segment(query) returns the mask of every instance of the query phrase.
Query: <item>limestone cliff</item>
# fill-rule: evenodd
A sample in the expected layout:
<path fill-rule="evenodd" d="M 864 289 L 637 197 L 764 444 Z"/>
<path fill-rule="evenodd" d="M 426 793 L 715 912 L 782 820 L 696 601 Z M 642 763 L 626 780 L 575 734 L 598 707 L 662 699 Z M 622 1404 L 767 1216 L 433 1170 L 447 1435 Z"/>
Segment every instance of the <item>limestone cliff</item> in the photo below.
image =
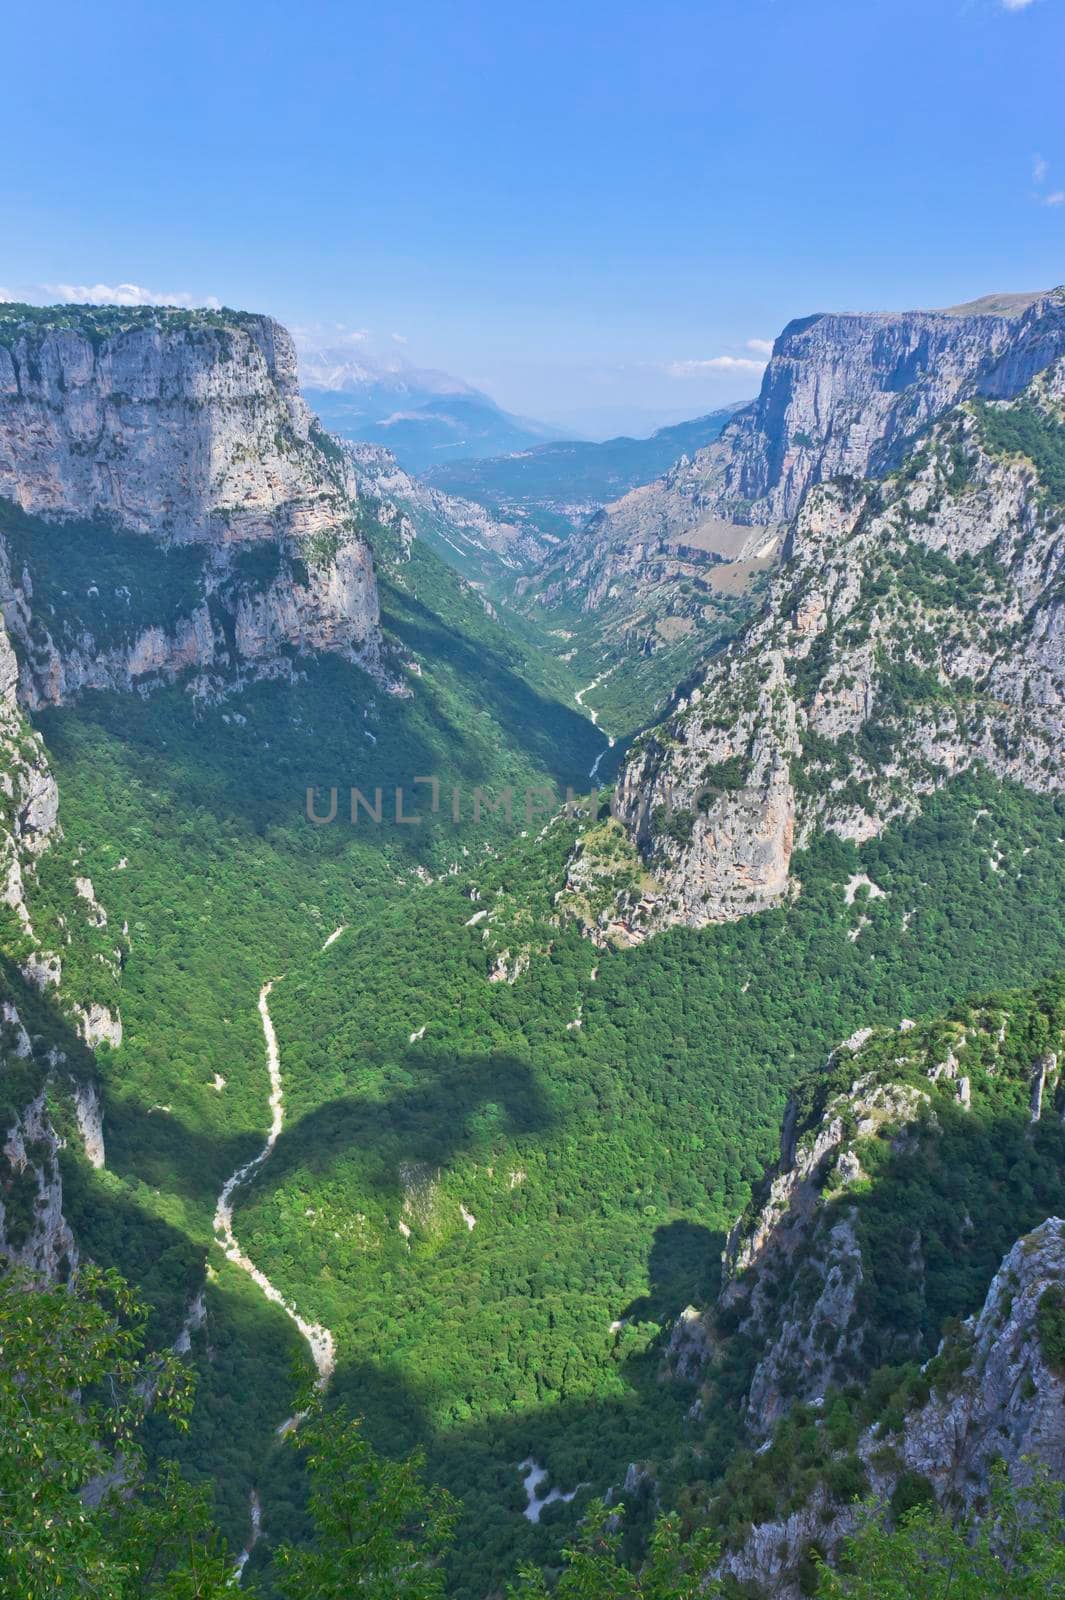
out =
<path fill-rule="evenodd" d="M 640 578 L 645 563 L 674 551 L 697 550 L 731 564 L 763 561 L 779 550 L 785 529 L 813 486 L 836 477 L 876 477 L 898 464 L 929 424 L 958 402 L 973 396 L 1012 398 L 1065 350 L 1065 291 L 1044 294 L 995 296 L 944 311 L 815 315 L 791 322 L 776 341 L 758 399 L 738 413 L 716 442 L 676 463 L 663 477 L 610 505 L 561 551 L 543 580 L 564 589 L 579 589 L 585 605 L 599 605 L 617 588 Z"/>
<path fill-rule="evenodd" d="M 123 934 L 102 936 L 107 920 L 88 879 L 71 877 L 69 913 L 50 926 L 62 936 L 56 949 L 34 924 L 38 858 L 47 849 L 61 848 L 62 836 L 55 814 L 55 790 L 39 740 L 6 701 L 0 708 L 0 780 L 6 795 L 0 826 L 0 846 L 6 865 L 3 972 L 0 976 L 0 1259 L 51 1281 L 76 1266 L 78 1251 L 64 1212 L 59 1153 L 72 1138 L 95 1168 L 105 1165 L 104 1127 L 91 1050 L 104 1040 L 114 1048 L 122 1042 L 121 1017 L 112 999 L 126 942 Z M 94 967 L 95 998 L 81 993 L 80 980 L 64 981 L 64 948 L 83 939 L 98 946 L 99 970 Z"/>
<path fill-rule="evenodd" d="M 0 312 L 0 501 L 6 501 L 0 599 L 8 627 L 27 665 L 22 698 L 27 705 L 63 700 L 83 687 L 127 687 L 191 670 L 220 674 L 282 670 L 285 650 L 335 650 L 373 665 L 379 651 L 377 597 L 371 552 L 360 530 L 355 479 L 343 450 L 317 426 L 298 393 L 294 347 L 286 331 L 269 318 L 238 313 L 5 306 Z M 48 568 L 65 562 L 71 551 L 81 559 L 72 576 L 86 578 L 81 591 L 63 590 L 63 607 L 48 592 Z M 102 569 L 129 567 L 126 584 L 93 576 L 92 553 Z M 138 605 L 138 585 L 158 602 Z M 148 574 L 140 575 L 137 540 Z"/>
<path fill-rule="evenodd" d="M 1047 1308 L 1065 1306 L 1065 1222 L 1052 1216 L 1012 1246 L 994 1277 L 982 1309 L 950 1336 L 939 1355 L 911 1387 L 917 1401 L 905 1415 L 886 1418 L 862 1431 L 850 1450 L 840 1450 L 828 1460 L 818 1481 L 774 1518 L 758 1521 L 729 1542 L 716 1573 L 775 1600 L 797 1600 L 809 1590 L 802 1581 L 812 1548 L 831 1559 L 864 1517 L 862 1505 L 832 1489 L 849 1481 L 882 1507 L 917 1492 L 958 1517 L 985 1510 L 993 1467 L 1003 1466 L 1015 1484 L 1023 1487 L 1040 1468 L 1059 1483 L 1065 1476 L 1065 1374 L 1042 1337 Z M 826 1421 L 822 1405 L 815 1404 L 811 1421 L 823 1429 Z M 773 1469 L 773 1446 L 765 1457 L 768 1471 Z"/>
<path fill-rule="evenodd" d="M 982 1198 L 963 1193 L 962 1169 L 986 1159 L 973 1153 L 991 1125 L 1004 1148 L 1016 1146 L 1019 1167 L 1038 1161 L 1030 1146 L 1031 1128 L 1046 1116 L 1055 1135 L 1040 1159 L 1065 1160 L 1059 1132 L 1060 1058 L 1065 1048 L 1061 983 L 1051 982 L 1033 996 L 961 1008 L 946 1020 L 892 1030 L 863 1030 L 833 1055 L 826 1071 L 792 1100 L 783 1128 L 780 1159 L 727 1241 L 720 1306 L 736 1329 L 759 1349 L 744 1401 L 745 1425 L 755 1437 L 765 1437 L 790 1406 L 867 1376 L 879 1365 L 918 1358 L 938 1336 L 936 1275 L 947 1255 L 954 1260 L 959 1282 L 967 1267 L 978 1277 L 980 1252 L 997 1219 L 981 1214 Z M 911 1187 L 924 1172 L 933 1188 L 948 1181 L 959 1203 L 944 1213 L 921 1215 Z M 898 1282 L 904 1283 L 909 1305 L 886 1312 Z M 884 1219 L 894 1217 L 889 1255 L 884 1253 Z"/>
<path fill-rule="evenodd" d="M 108 928 L 107 912 L 65 848 L 58 817 L 58 794 L 41 738 L 26 720 L 17 702 L 18 666 L 5 630 L 0 622 L 0 902 L 5 961 L 0 976 L 0 1257 L 48 1279 L 61 1275 L 77 1263 L 77 1248 L 64 1214 L 59 1154 L 67 1139 L 57 1129 L 53 1113 L 59 1105 L 92 1166 L 104 1165 L 103 1119 L 90 1051 L 103 1041 L 116 1048 L 122 1041 L 122 1025 L 117 1003 L 118 978 L 127 945 L 123 931 Z M 39 862 L 45 851 L 58 851 L 69 880 L 68 910 L 42 927 L 36 913 Z M 87 948 L 91 960 L 80 964 L 92 977 L 67 981 L 64 972 L 65 951 L 76 943 Z"/>
<path fill-rule="evenodd" d="M 30 1101 L 7 1128 L 0 1154 L 0 1262 L 21 1267 L 36 1277 L 51 1281 L 77 1266 L 78 1254 L 73 1236 L 63 1212 L 63 1191 L 58 1159 L 62 1143 L 51 1120 L 43 1090 Z"/>
<path fill-rule="evenodd" d="M 876 477 L 899 463 L 926 426 L 959 401 L 977 394 L 997 399 L 1013 397 L 1065 350 L 1065 291 L 1056 290 L 1044 295 L 994 297 L 943 311 L 867 314 L 823 314 L 792 321 L 776 341 L 758 400 L 737 418 L 718 444 L 694 459 L 685 481 L 703 500 L 718 506 L 718 512 L 747 526 L 776 526 L 794 517 L 811 485 L 839 477 Z"/>
<path fill-rule="evenodd" d="M 1045 792 L 1060 791 L 1065 733 L 1065 639 L 1061 587 L 1065 571 L 1065 515 L 1059 453 L 1065 440 L 1065 361 L 1058 361 L 1013 402 L 971 402 L 942 417 L 901 470 L 877 484 L 844 478 L 811 490 L 789 531 L 784 562 L 762 610 L 665 724 L 634 744 L 620 781 L 616 808 L 656 878 L 658 889 L 618 913 L 631 931 L 730 919 L 778 903 L 796 888 L 790 876 L 791 851 L 819 827 L 860 842 L 918 807 L 921 797 L 978 761 L 996 774 Z"/>
<path fill-rule="evenodd" d="M 409 520 L 412 532 L 426 541 L 449 563 L 473 581 L 494 583 L 541 561 L 546 551 L 556 543 L 529 521 L 501 516 L 472 500 L 443 490 L 409 475 L 386 448 L 368 443 L 344 443 L 361 491 L 399 509 Z"/>
<path fill-rule="evenodd" d="M 792 1097 L 783 1125 L 780 1156 L 729 1236 L 723 1256 L 723 1286 L 713 1307 L 686 1310 L 675 1324 L 667 1358 L 674 1379 L 699 1386 L 689 1414 L 695 1456 L 704 1429 L 714 1450 L 726 1415 L 737 1418 L 729 1465 L 702 1510 L 723 1540 L 721 1574 L 773 1600 L 795 1600 L 810 1577 L 810 1547 L 831 1557 L 871 1500 L 893 1516 L 918 1496 L 961 1516 L 984 1505 L 996 1461 L 1020 1484 L 1039 1463 L 1055 1478 L 1065 1478 L 1065 1377 L 1055 1331 L 1065 1304 L 1065 1224 L 1050 1214 L 1065 1178 L 1060 1062 L 1065 1044 L 1065 979 L 1056 976 L 1036 988 L 959 1006 L 939 1020 L 857 1031 Z"/>
<path fill-rule="evenodd" d="M 6 304 L 0 313 L 0 494 L 30 512 L 53 518 L 102 518 L 162 540 L 228 542 L 333 531 L 349 509 L 331 458 L 316 440 L 311 416 L 298 392 L 295 350 L 286 331 L 270 318 L 242 313 L 56 307 L 40 310 Z"/>

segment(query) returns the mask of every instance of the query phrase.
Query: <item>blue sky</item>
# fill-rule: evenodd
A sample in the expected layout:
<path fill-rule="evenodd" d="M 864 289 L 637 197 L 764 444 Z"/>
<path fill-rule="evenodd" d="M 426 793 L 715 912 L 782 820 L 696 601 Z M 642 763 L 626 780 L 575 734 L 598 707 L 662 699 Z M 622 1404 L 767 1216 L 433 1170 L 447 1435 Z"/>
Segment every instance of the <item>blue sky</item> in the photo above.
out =
<path fill-rule="evenodd" d="M 760 348 L 790 317 L 821 309 L 945 305 L 993 290 L 1041 288 L 1065 280 L 1065 0 L 729 0 L 510 4 L 411 0 L 395 6 L 186 0 L 181 7 L 55 0 L 49 6 L 15 5 L 4 22 L 6 158 L 0 183 L 0 286 L 42 299 L 50 286 L 140 285 L 149 292 L 261 309 L 321 336 L 365 331 L 367 347 L 461 374 L 516 411 L 603 428 L 689 415 L 756 391 Z"/>

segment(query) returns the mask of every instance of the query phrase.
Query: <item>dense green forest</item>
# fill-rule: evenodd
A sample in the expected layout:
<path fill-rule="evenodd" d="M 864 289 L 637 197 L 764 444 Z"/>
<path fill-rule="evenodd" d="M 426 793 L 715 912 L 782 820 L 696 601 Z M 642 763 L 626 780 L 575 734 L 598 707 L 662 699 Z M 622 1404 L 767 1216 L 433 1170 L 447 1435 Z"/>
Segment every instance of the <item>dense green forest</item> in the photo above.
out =
<path fill-rule="evenodd" d="M 553 899 L 579 819 L 538 831 L 439 817 L 430 829 L 311 827 L 302 812 L 305 783 L 354 774 L 362 789 L 434 768 L 434 746 L 472 780 L 544 774 L 491 720 L 494 684 L 463 677 L 462 658 L 425 672 L 419 696 L 380 708 L 380 688 L 335 663 L 318 663 L 292 687 L 260 685 L 241 697 L 241 724 L 227 705 L 195 711 L 176 691 L 133 703 L 101 696 L 41 717 L 61 785 L 64 823 L 133 942 L 122 980 L 126 1044 L 106 1067 L 108 1171 L 67 1159 L 71 1220 L 88 1253 L 120 1264 L 154 1300 L 158 1325 L 175 1328 L 209 1264 L 206 1325 L 192 1339 L 201 1385 L 186 1436 L 151 1418 L 149 1447 L 218 1482 L 219 1517 L 235 1544 L 245 1536 L 250 1488 L 262 1494 L 264 1535 L 251 1570 L 266 1562 L 272 1542 L 304 1531 L 300 1477 L 273 1432 L 292 1407 L 290 1365 L 306 1358 L 294 1329 L 210 1244 L 210 1213 L 224 1177 L 261 1145 L 267 1091 L 256 997 L 263 980 L 284 974 L 270 999 L 280 1044 L 289 1122 L 272 1159 L 238 1203 L 234 1226 L 247 1252 L 307 1317 L 333 1328 L 340 1353 L 335 1393 L 384 1452 L 425 1447 L 430 1475 L 461 1501 L 457 1593 L 482 1594 L 523 1560 L 550 1561 L 591 1495 L 621 1481 L 630 1460 L 666 1459 L 674 1484 L 692 1475 L 693 1449 L 723 1465 L 730 1441 L 696 1441 L 683 1421 L 691 1393 L 658 1382 L 663 1329 L 685 1304 L 711 1298 L 722 1239 L 772 1152 L 786 1090 L 861 1022 L 931 1013 L 995 975 L 1021 983 L 1063 964 L 1061 805 L 972 776 L 930 801 L 922 817 L 861 849 L 824 838 L 796 865 L 804 892 L 788 909 L 698 933 L 676 930 L 630 952 L 596 951 L 572 925 L 553 926 Z M 519 1463 L 532 1455 L 573 1499 L 528 1522 Z M 515 983 L 490 981 L 500 948 L 522 938 L 532 956 Z M 862 869 L 886 894 L 846 906 L 844 884 Z M 567 737 L 588 736 L 587 724 L 555 707 Z"/>
<path fill-rule="evenodd" d="M 217 1521 L 234 1549 L 246 1539 L 251 1490 L 262 1498 L 263 1532 L 247 1570 L 271 1593 L 271 1552 L 309 1531 L 302 1458 L 277 1436 L 308 1370 L 307 1349 L 293 1325 L 213 1243 L 212 1213 L 224 1180 L 263 1146 L 269 1090 L 257 996 L 266 980 L 280 1048 L 287 1123 L 271 1158 L 236 1199 L 234 1227 L 243 1248 L 304 1317 L 334 1331 L 339 1358 L 331 1395 L 386 1458 L 423 1449 L 429 1480 L 456 1500 L 456 1542 L 444 1561 L 450 1593 L 471 1598 L 499 1588 L 523 1562 L 552 1566 L 581 1516 L 638 1461 L 655 1460 L 667 1504 L 686 1484 L 705 1491 L 727 1467 L 735 1440 L 727 1425 L 690 1426 L 691 1387 L 660 1382 L 663 1340 L 680 1309 L 712 1299 L 722 1241 L 773 1152 L 786 1093 L 860 1024 L 929 1015 L 988 983 L 1030 984 L 1065 964 L 1063 804 L 971 774 L 929 799 L 921 815 L 860 848 L 823 836 L 793 863 L 802 891 L 787 907 L 730 925 L 670 932 L 633 950 L 596 950 L 557 898 L 576 834 L 599 821 L 605 795 L 568 820 L 521 815 L 526 786 L 583 787 L 602 738 L 571 703 L 572 673 L 417 546 L 384 552 L 384 630 L 400 668 L 389 686 L 341 660 L 292 658 L 292 680 L 250 683 L 238 698 L 193 701 L 180 685 L 145 696 L 92 693 L 36 716 L 59 786 L 64 843 L 42 861 L 38 932 L 62 942 L 71 862 L 89 877 L 122 939 L 122 1049 L 100 1051 L 107 1167 L 90 1169 L 71 1129 L 63 1159 L 66 1211 L 85 1258 L 117 1265 L 148 1299 L 147 1338 L 168 1345 L 202 1290 L 207 1318 L 189 1331 L 198 1387 L 185 1430 L 154 1409 L 142 1429 L 149 1462 L 175 1457 L 193 1482 L 215 1481 Z M 65 987 L 85 1001 L 115 987 L 96 934 L 65 946 Z M 445 799 L 416 826 L 395 821 L 395 788 L 423 813 L 433 775 Z M 350 786 L 385 796 L 380 825 L 345 811 Z M 528 1518 L 523 1462 L 544 1467 L 542 1516 Z M 493 798 L 514 787 L 516 815 L 471 811 L 476 786 Z M 332 787 L 342 796 L 334 823 L 307 820 L 308 787 L 326 809 Z M 639 1549 L 652 1508 L 634 1505 L 625 1550 Z M 847 903 L 845 884 L 862 871 L 884 892 Z M 948 1299 L 951 1312 L 973 1308 L 975 1273 Z M 55 1016 L 48 1023 L 72 1053 L 83 1050 Z M 449 796 L 456 784 L 465 798 L 455 822 Z"/>
<path fill-rule="evenodd" d="M 0 1285 L 0 1555 L 0 1590 L 24 1600 L 222 1600 L 238 1586 L 253 1597 L 264 1593 L 213 1526 L 210 1492 L 188 1482 L 170 1461 L 153 1468 L 135 1439 L 147 1408 L 165 1412 L 180 1428 L 188 1412 L 193 1386 L 181 1360 L 144 1349 L 145 1307 L 117 1274 L 87 1269 L 66 1286 L 41 1288 L 9 1274 Z M 392 1461 L 373 1450 L 358 1422 L 306 1395 L 301 1426 L 282 1445 L 306 1462 L 311 1539 L 277 1548 L 271 1573 L 284 1600 L 348 1600 L 355 1592 L 392 1600 L 441 1600 L 447 1591 L 445 1558 L 456 1540 L 456 1505 L 447 1492 L 426 1481 L 421 1454 Z M 814 1551 L 803 1573 L 802 1592 L 830 1600 L 907 1600 L 914 1594 L 957 1600 L 1065 1595 L 1065 1555 L 1061 1517 L 1062 1486 L 1043 1472 L 1020 1491 L 998 1470 L 989 1485 L 989 1514 L 955 1523 L 946 1512 L 918 1501 L 891 1517 L 870 1505 L 831 1570 Z M 506 1594 L 516 1600 L 694 1600 L 701 1595 L 737 1598 L 715 1568 L 719 1549 L 711 1529 L 687 1527 L 677 1514 L 658 1516 L 638 1560 L 626 1559 L 624 1506 L 592 1506 L 551 1572 L 527 1564 Z"/>

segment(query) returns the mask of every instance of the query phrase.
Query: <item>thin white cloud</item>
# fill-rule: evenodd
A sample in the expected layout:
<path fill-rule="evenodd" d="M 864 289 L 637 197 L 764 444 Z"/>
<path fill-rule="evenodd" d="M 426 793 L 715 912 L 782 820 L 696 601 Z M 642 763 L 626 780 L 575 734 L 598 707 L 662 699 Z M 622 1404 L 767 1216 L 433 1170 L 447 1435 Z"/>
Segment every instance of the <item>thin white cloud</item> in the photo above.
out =
<path fill-rule="evenodd" d="M 1037 154 L 1033 157 L 1032 172 L 1032 179 L 1037 191 L 1031 197 L 1036 203 L 1044 206 L 1055 207 L 1065 203 L 1065 191 L 1060 190 L 1043 191 L 1043 187 L 1049 175 L 1050 169 L 1048 161 L 1041 155 Z"/>
<path fill-rule="evenodd" d="M 368 329 L 352 329 L 343 324 L 337 323 L 326 326 L 319 324 L 294 327 L 290 329 L 297 348 L 302 351 L 314 351 L 327 346 L 331 348 L 361 345 L 371 337 Z"/>
<path fill-rule="evenodd" d="M 773 345 L 773 341 L 768 339 L 751 338 L 746 341 L 746 347 L 768 357 L 772 355 Z"/>
<path fill-rule="evenodd" d="M 1001 0 L 1002 8 L 1008 11 L 1019 11 L 1027 8 L 1034 0 Z"/>
<path fill-rule="evenodd" d="M 409 342 L 407 336 L 397 332 L 393 332 L 391 337 L 394 342 L 401 345 L 405 345 Z"/>
<path fill-rule="evenodd" d="M 708 375 L 716 372 L 729 373 L 762 373 L 767 363 L 763 360 L 756 360 L 751 358 L 724 355 L 706 359 L 679 360 L 666 363 L 664 369 L 668 376 L 680 379 Z"/>
<path fill-rule="evenodd" d="M 47 296 L 63 303 L 107 304 L 125 307 L 156 305 L 176 306 L 188 309 L 194 308 L 221 309 L 221 302 L 216 296 L 196 296 L 186 291 L 160 292 L 132 283 L 82 285 L 55 283 L 37 286 L 37 298 L 42 292 Z"/>

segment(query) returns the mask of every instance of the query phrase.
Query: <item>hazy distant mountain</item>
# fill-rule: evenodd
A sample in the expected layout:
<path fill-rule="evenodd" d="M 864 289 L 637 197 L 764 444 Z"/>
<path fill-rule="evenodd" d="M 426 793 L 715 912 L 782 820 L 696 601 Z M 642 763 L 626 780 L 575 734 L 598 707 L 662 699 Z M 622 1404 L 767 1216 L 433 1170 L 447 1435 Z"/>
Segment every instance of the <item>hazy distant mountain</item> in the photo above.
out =
<path fill-rule="evenodd" d="M 498 506 L 543 508 L 583 515 L 660 476 L 680 458 L 701 449 L 716 439 L 739 406 L 734 404 L 700 417 L 661 428 L 647 438 L 616 437 L 600 442 L 564 440 L 540 444 L 519 453 L 486 459 L 446 462 L 431 467 L 423 474 L 428 482 L 449 492 Z"/>
<path fill-rule="evenodd" d="M 302 386 L 309 404 L 329 429 L 352 441 L 368 441 L 386 446 L 406 470 L 420 473 L 444 461 L 494 456 L 524 449 L 543 441 L 565 437 L 565 430 L 507 413 L 483 392 L 444 372 L 407 365 L 399 361 L 379 363 L 348 347 L 304 351 L 301 356 Z"/>

